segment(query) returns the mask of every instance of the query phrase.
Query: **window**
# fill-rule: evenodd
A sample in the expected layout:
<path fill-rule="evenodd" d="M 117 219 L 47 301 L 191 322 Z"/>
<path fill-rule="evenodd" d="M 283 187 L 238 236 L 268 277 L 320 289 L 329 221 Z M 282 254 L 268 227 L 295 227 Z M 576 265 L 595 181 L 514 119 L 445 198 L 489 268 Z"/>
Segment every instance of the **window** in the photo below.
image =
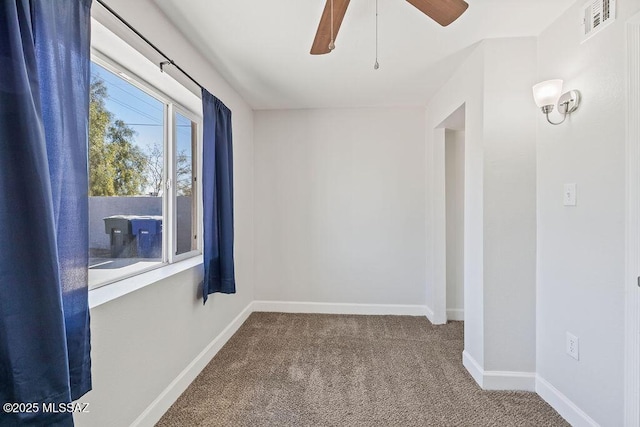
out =
<path fill-rule="evenodd" d="M 193 196 L 196 178 L 193 172 L 197 169 L 194 153 L 197 145 L 197 124 L 177 111 L 175 117 L 175 147 L 176 217 L 176 229 L 177 233 L 175 255 L 181 255 L 197 249 L 197 222 L 195 200 Z"/>
<path fill-rule="evenodd" d="M 199 254 L 199 228 L 197 190 L 198 151 L 200 134 L 200 119 L 156 89 L 151 87 L 120 66 L 96 54 L 91 65 L 90 123 L 89 136 L 89 287 L 94 288 L 170 263 Z"/>

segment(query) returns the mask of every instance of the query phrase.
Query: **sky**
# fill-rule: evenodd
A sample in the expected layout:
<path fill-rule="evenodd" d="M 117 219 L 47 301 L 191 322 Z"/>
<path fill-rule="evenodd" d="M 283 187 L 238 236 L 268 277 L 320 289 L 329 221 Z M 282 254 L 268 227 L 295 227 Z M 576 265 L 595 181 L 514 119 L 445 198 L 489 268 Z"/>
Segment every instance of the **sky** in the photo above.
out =
<path fill-rule="evenodd" d="M 91 67 L 92 79 L 97 78 L 104 80 L 107 90 L 107 96 L 105 100 L 105 106 L 113 115 L 113 120 L 121 120 L 136 132 L 133 143 L 140 147 L 143 152 L 147 153 L 151 147 L 155 145 L 162 149 L 163 140 L 164 104 L 155 98 L 128 82 L 123 78 L 92 62 Z M 176 127 L 177 131 L 176 140 L 178 153 L 187 153 L 189 158 L 191 154 L 191 120 L 176 112 Z"/>

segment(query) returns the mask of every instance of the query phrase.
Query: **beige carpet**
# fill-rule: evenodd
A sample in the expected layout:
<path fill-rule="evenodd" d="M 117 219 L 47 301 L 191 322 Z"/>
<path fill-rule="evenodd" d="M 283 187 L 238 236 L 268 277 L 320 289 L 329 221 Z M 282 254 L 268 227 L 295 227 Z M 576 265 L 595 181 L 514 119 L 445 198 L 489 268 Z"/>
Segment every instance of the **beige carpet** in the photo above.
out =
<path fill-rule="evenodd" d="M 425 318 L 419 317 L 254 313 L 230 340 L 157 424 L 161 426 L 474 426 L 568 426 L 556 412 L 533 392 L 482 392 L 460 363 L 463 346 L 463 324 L 455 321 L 443 326 L 432 326 Z"/>

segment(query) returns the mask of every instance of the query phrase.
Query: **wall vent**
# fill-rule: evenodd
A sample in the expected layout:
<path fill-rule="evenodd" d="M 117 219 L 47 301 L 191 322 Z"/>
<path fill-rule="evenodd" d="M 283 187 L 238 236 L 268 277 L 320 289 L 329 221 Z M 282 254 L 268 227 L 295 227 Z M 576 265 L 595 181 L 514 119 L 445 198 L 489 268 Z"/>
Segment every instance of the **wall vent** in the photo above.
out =
<path fill-rule="evenodd" d="M 615 21 L 616 9 L 616 0 L 590 0 L 582 9 L 583 13 L 582 17 L 583 21 L 583 42 L 592 37 L 599 32 Z"/>

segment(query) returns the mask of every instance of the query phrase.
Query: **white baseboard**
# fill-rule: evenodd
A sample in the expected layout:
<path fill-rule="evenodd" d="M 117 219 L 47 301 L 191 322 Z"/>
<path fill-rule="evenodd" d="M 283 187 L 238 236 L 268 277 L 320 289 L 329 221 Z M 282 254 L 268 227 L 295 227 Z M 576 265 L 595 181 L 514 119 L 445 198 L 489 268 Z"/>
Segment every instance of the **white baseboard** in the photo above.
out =
<path fill-rule="evenodd" d="M 464 309 L 448 309 L 446 310 L 447 318 L 448 320 L 453 321 L 464 321 Z"/>
<path fill-rule="evenodd" d="M 483 387 L 483 378 L 484 370 L 468 352 L 465 349 L 462 354 L 462 359 L 463 365 L 467 370 L 472 377 L 481 388 Z"/>
<path fill-rule="evenodd" d="M 531 372 L 503 371 L 485 371 L 469 353 L 465 350 L 463 353 L 463 365 L 474 379 L 479 386 L 484 390 L 508 390 L 531 391 L 535 391 L 536 385 L 536 377 L 535 373 Z"/>
<path fill-rule="evenodd" d="M 574 427 L 599 427 L 599 424 L 597 423 L 562 393 L 543 378 L 538 375 L 535 382 L 535 390 L 537 394 L 551 406 L 568 422 Z"/>
<path fill-rule="evenodd" d="M 443 325 L 447 323 L 447 319 L 446 312 L 444 312 L 440 315 L 436 315 L 435 311 L 430 307 L 428 306 L 424 306 L 425 308 L 425 314 L 430 322 L 434 325 Z"/>
<path fill-rule="evenodd" d="M 418 316 L 428 316 L 427 311 L 427 307 L 423 305 L 370 304 L 332 303 L 304 302 L 275 301 L 253 301 L 253 312 L 271 312 L 294 313 L 340 314 L 373 315 L 395 315 Z"/>
<path fill-rule="evenodd" d="M 315 313 L 336 314 L 394 315 L 421 316 L 426 316 L 426 306 L 414 305 L 357 304 L 266 301 L 253 301 L 215 338 L 211 342 L 163 391 L 137 418 L 130 426 L 139 427 L 154 426 L 177 399 L 253 312 Z"/>
<path fill-rule="evenodd" d="M 186 389 L 197 376 L 201 372 L 224 345 L 235 333 L 246 320 L 252 312 L 252 303 L 249 303 L 245 309 L 217 336 L 210 343 L 163 391 L 138 417 L 130 426 L 154 426 L 169 408 Z"/>
<path fill-rule="evenodd" d="M 432 310 L 429 306 L 425 306 L 425 314 L 429 321 L 433 324 L 434 324 L 434 317 L 435 317 L 433 309 Z"/>
<path fill-rule="evenodd" d="M 316 313 L 329 314 L 401 315 L 433 317 L 433 311 L 426 306 L 416 305 L 355 304 L 270 301 L 253 301 L 191 362 L 137 418 L 131 425 L 138 427 L 153 426 L 177 399 L 246 320 L 252 312 Z M 463 365 L 483 390 L 512 390 L 535 391 L 574 427 L 598 427 L 597 423 L 558 390 L 541 377 L 529 372 L 493 371 L 485 371 L 468 352 L 463 351 Z"/>
<path fill-rule="evenodd" d="M 484 378 L 484 390 L 514 390 L 535 392 L 535 381 L 536 375 L 532 372 L 504 371 L 485 371 Z"/>

